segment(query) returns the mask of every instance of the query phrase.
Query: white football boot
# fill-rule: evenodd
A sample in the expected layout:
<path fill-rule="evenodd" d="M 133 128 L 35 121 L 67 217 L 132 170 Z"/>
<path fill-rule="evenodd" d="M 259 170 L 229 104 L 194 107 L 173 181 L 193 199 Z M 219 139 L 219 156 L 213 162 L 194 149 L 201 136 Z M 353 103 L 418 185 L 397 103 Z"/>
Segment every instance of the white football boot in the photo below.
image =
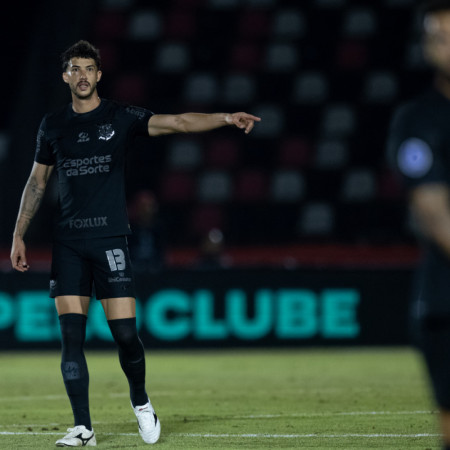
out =
<path fill-rule="evenodd" d="M 149 444 L 153 444 L 157 442 L 160 436 L 161 427 L 160 422 L 149 400 L 145 405 L 133 407 L 133 409 L 137 419 L 139 427 L 139 432 L 141 436 L 145 443 Z"/>
<path fill-rule="evenodd" d="M 68 428 L 68 434 L 64 437 L 56 442 L 56 446 L 61 447 L 66 447 L 89 446 L 97 446 L 94 430 L 90 431 L 84 425 L 80 425 L 73 428 Z"/>

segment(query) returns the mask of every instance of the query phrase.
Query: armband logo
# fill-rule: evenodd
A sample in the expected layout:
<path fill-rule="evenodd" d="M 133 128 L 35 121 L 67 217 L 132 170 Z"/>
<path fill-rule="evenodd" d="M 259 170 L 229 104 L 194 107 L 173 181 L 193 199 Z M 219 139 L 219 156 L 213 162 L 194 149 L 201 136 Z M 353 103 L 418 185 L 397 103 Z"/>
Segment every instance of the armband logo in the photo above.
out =
<path fill-rule="evenodd" d="M 41 145 L 42 139 L 43 139 L 45 134 L 43 130 L 41 128 L 38 132 L 37 137 L 37 145 L 36 149 L 37 153 L 39 153 L 41 149 Z"/>
<path fill-rule="evenodd" d="M 427 142 L 417 138 L 410 138 L 403 142 L 400 147 L 397 156 L 397 161 L 398 167 L 402 174 L 411 178 L 420 178 L 427 174 L 431 168 L 434 160 L 432 151 Z"/>
<path fill-rule="evenodd" d="M 126 112 L 136 116 L 141 120 L 145 117 L 146 112 L 142 109 L 135 107 L 128 106 L 126 109 Z"/>

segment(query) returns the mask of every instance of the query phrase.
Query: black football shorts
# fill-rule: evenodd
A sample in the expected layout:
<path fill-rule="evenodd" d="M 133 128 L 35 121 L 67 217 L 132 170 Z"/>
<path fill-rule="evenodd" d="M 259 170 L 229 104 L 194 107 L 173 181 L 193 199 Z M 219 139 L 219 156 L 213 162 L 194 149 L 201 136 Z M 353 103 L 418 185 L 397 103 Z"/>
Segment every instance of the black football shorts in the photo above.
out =
<path fill-rule="evenodd" d="M 53 247 L 50 286 L 50 297 L 54 298 L 58 296 L 69 295 L 85 296 L 92 297 L 94 287 L 96 299 L 128 297 L 135 297 L 135 289 L 126 236 L 60 241 L 55 242 Z"/>
<path fill-rule="evenodd" d="M 419 346 L 423 353 L 431 380 L 435 398 L 438 405 L 446 410 L 450 410 L 450 385 L 449 381 L 450 365 L 450 316 L 442 317 L 430 317 L 421 320 L 419 326 Z"/>

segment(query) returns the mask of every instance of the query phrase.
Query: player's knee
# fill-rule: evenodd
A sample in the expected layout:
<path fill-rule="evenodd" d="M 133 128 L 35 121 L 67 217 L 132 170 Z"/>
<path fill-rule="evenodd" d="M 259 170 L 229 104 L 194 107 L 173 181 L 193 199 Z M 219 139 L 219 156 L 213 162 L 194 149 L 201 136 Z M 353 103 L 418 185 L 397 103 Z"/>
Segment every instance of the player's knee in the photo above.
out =
<path fill-rule="evenodd" d="M 87 317 L 83 315 L 79 314 L 64 314 L 59 316 L 61 336 L 63 347 L 67 345 L 74 346 L 72 345 L 83 346 L 85 338 L 86 323 Z"/>
<path fill-rule="evenodd" d="M 136 323 L 136 319 L 134 318 L 132 319 L 124 319 L 112 320 L 108 321 L 109 326 L 114 340 L 119 347 L 121 349 L 126 351 L 141 346 L 137 331 Z"/>

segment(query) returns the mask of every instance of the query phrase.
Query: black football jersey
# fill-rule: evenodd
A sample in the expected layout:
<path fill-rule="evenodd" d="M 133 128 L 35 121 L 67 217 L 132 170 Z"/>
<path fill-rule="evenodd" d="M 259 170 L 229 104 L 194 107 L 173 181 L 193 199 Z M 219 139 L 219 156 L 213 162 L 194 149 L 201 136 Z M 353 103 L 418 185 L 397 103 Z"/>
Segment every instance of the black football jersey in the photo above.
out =
<path fill-rule="evenodd" d="M 396 112 L 392 121 L 388 142 L 388 150 L 391 161 L 402 176 L 407 187 L 411 188 L 426 183 L 441 183 L 450 184 L 450 101 L 435 90 L 430 90 L 429 92 L 402 106 Z"/>
<path fill-rule="evenodd" d="M 407 188 L 412 189 L 421 185 L 438 183 L 450 186 L 450 101 L 434 89 L 402 106 L 395 112 L 391 125 L 388 141 L 388 154 L 391 161 L 401 175 Z M 414 314 L 418 317 L 450 315 L 450 258 L 434 244 L 422 236 L 421 241 L 424 246 L 424 256 L 414 280 Z"/>
<path fill-rule="evenodd" d="M 55 238 L 59 240 L 116 236 L 130 234 L 126 205 L 125 190 L 125 167 L 126 153 L 130 146 L 134 137 L 139 135 L 148 136 L 148 121 L 153 113 L 145 109 L 128 106 L 102 99 L 100 105 L 93 111 L 81 114 L 75 113 L 70 104 L 56 112 L 47 114 L 43 119 L 38 132 L 35 161 L 41 164 L 54 165 L 58 181 L 59 205 L 56 215 Z"/>

